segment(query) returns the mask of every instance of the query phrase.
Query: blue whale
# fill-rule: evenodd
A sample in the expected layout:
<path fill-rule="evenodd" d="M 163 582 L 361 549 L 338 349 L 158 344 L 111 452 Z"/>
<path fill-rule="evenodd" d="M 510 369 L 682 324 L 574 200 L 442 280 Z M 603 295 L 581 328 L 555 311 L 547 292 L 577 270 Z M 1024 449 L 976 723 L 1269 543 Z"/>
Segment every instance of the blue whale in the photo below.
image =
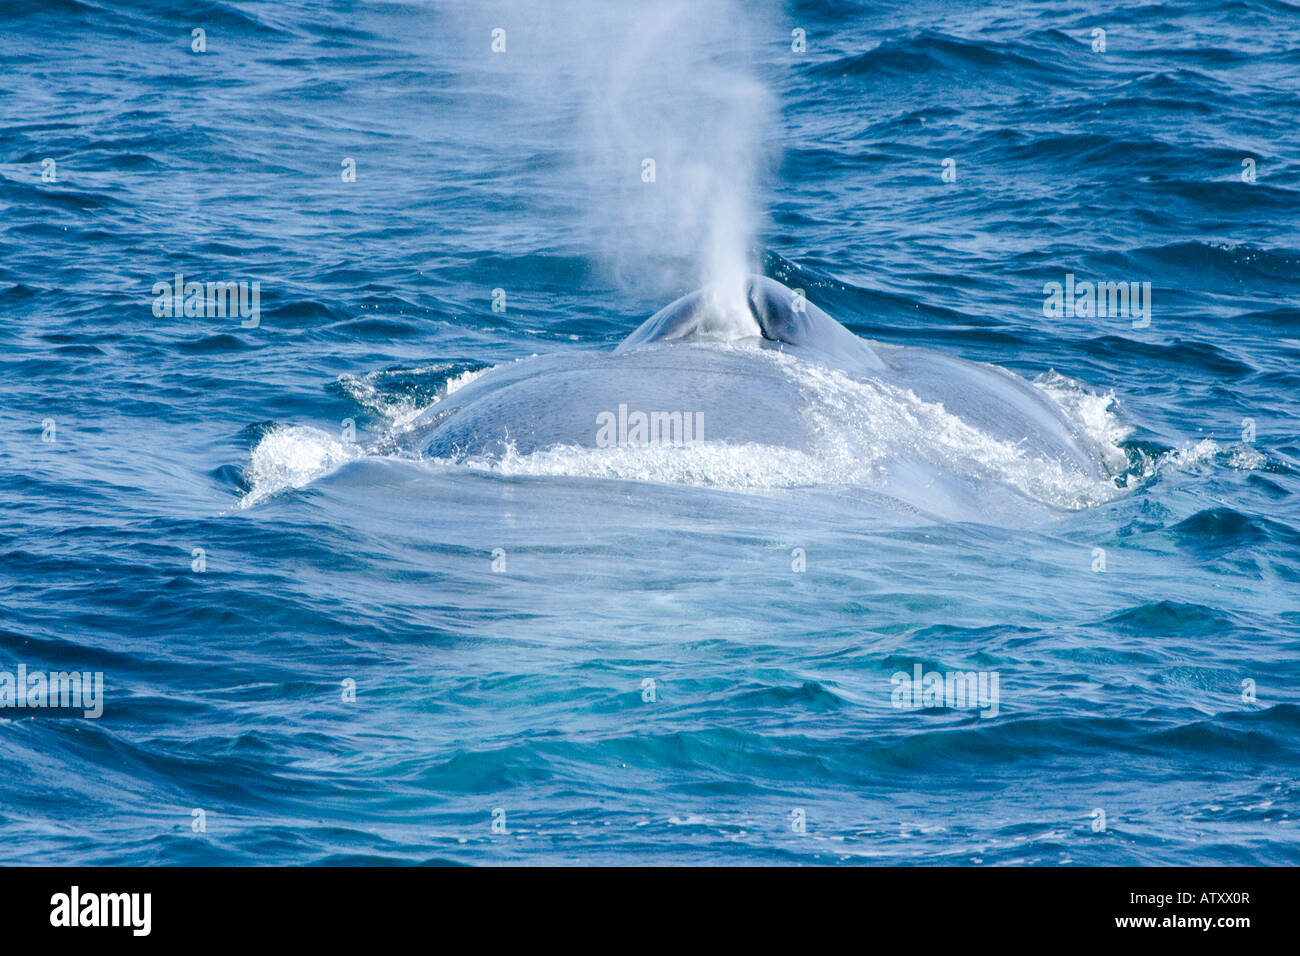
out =
<path fill-rule="evenodd" d="M 750 453 L 744 468 L 754 473 L 762 463 L 790 480 L 755 483 L 849 485 L 943 517 L 977 517 L 994 504 L 1013 512 L 1019 499 L 1050 508 L 1078 509 L 1115 494 L 1116 450 L 1095 437 L 1048 391 L 1007 370 L 921 348 L 892 346 L 863 340 L 799 293 L 770 278 L 751 274 L 734 288 L 711 286 L 681 297 L 649 318 L 612 351 L 586 351 L 533 357 L 493 368 L 430 407 L 414 424 L 413 434 L 424 455 L 440 459 L 519 462 L 540 453 L 591 449 L 625 463 L 628 476 L 655 477 L 628 464 L 645 455 Z"/>

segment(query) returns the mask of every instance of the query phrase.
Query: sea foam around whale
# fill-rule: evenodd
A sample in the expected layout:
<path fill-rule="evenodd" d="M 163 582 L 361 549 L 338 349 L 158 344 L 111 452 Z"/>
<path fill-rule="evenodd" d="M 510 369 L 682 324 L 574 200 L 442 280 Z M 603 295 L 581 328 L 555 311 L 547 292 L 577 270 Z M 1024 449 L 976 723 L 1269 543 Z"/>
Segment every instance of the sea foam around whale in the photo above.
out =
<path fill-rule="evenodd" d="M 971 487 L 987 481 L 1015 489 L 1031 501 L 1059 509 L 1079 509 L 1113 499 L 1128 487 L 1127 456 L 1119 444 L 1130 431 L 1118 414 L 1113 396 L 1101 395 L 1054 373 L 1035 383 L 1066 409 L 1073 423 L 1100 452 L 1113 475 L 1097 480 L 1028 453 L 1017 444 L 987 436 L 941 405 L 920 400 L 906 389 L 844 373 L 782 353 L 750 349 L 753 362 L 769 364 L 797 384 L 806 401 L 803 412 L 818 444 L 813 452 L 748 443 L 704 442 L 674 446 L 597 448 L 561 445 L 522 454 L 507 446 L 501 454 L 429 459 L 434 463 L 517 475 L 598 478 L 684 484 L 742 492 L 801 487 L 818 487 L 895 496 L 909 506 L 932 516 L 968 516 L 965 511 L 953 512 L 954 498 L 978 501 Z M 404 427 L 442 398 L 490 371 L 486 369 L 453 375 L 427 405 L 418 405 L 408 392 L 385 393 L 379 375 L 348 376 L 342 381 L 351 395 L 383 416 L 385 428 L 368 443 L 345 443 L 312 426 L 286 426 L 273 429 L 254 447 L 246 474 L 250 487 L 242 502 L 246 507 L 282 491 L 300 487 L 380 448 L 403 457 L 422 457 L 412 450 L 398 450 Z M 894 470 L 890 465 L 903 451 L 931 466 L 924 472 Z"/>

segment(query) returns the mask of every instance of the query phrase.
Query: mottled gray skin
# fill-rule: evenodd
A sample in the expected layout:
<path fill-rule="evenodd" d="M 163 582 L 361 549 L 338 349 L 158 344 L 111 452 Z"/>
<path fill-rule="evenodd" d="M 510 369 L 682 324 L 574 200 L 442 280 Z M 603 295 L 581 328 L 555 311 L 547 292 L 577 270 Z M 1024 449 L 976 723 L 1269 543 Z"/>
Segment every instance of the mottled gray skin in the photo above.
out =
<path fill-rule="evenodd" d="M 568 353 L 528 359 L 495 369 L 431 408 L 417 424 L 425 450 L 438 458 L 500 453 L 509 441 L 521 455 L 558 445 L 597 446 L 597 416 L 622 404 L 632 410 L 703 412 L 705 441 L 750 442 L 809 451 L 815 446 L 804 411 L 808 398 L 795 379 L 775 363 L 758 360 L 753 350 L 777 350 L 807 361 L 912 391 L 920 399 L 938 404 L 988 435 L 1017 444 L 1035 456 L 1099 478 L 1106 472 L 1099 453 L 1048 395 L 1009 371 L 924 349 L 869 343 L 777 281 L 753 275 L 745 283 L 745 309 L 719 310 L 708 289 L 689 294 L 654 314 L 613 351 Z"/>

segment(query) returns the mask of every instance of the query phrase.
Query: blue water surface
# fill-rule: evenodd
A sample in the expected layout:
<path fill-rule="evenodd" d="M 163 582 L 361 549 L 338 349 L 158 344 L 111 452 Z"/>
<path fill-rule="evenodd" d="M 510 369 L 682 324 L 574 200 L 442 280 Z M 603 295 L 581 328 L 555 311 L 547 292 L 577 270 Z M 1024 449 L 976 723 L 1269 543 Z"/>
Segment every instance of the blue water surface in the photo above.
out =
<path fill-rule="evenodd" d="M 0 862 L 95 864 L 467 863 L 472 864 L 1300 864 L 1300 309 L 1300 6 L 1280 0 L 1192 0 L 1184 5 L 803 1 L 681 38 L 672 62 L 627 60 L 637 80 L 659 77 L 687 120 L 694 117 L 682 57 L 745 72 L 765 93 L 752 134 L 752 259 L 864 336 L 994 363 L 1076 394 L 1127 459 L 1112 497 L 1043 522 L 883 520 L 845 489 L 788 475 L 762 455 L 713 471 L 607 473 L 572 460 L 502 466 L 427 460 L 401 442 L 402 426 L 466 374 L 536 354 L 612 348 L 649 314 L 699 283 L 700 270 L 671 230 L 602 178 L 589 94 L 627 89 L 584 72 L 604 42 L 579 15 L 550 22 L 518 5 L 57 0 L 0 6 L 0 402 L 0 669 L 103 672 L 106 704 L 99 719 L 0 709 Z M 1045 315 L 1044 285 L 1067 276 L 1152 284 L 1150 325 L 1119 317 Z M 174 277 L 260 282 L 260 318 L 156 315 L 154 286 Z M 917 669 L 997 674 L 998 708 L 896 707 L 894 676 Z M 634 143 L 628 183 L 644 185 Z"/>

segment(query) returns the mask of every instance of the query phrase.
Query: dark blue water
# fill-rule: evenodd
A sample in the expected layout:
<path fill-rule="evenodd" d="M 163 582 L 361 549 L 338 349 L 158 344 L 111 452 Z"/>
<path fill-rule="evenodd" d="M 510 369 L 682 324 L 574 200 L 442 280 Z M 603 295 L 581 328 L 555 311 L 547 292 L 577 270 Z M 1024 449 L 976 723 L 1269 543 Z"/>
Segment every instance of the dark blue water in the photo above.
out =
<path fill-rule="evenodd" d="M 0 6 L 0 398 L 0 670 L 103 672 L 101 718 L 0 709 L 0 862 L 243 864 L 353 862 L 1260 864 L 1300 862 L 1300 438 L 1300 6 L 1275 0 L 1110 5 L 1094 15 L 1068 3 L 807 3 L 725 16 L 700 13 L 667 39 L 615 15 L 468 4 L 57 2 Z M 862 335 L 995 363 L 1055 389 L 1126 462 L 1089 508 L 1060 499 L 1050 521 L 881 521 L 831 480 L 764 454 L 619 464 L 574 454 L 473 464 L 426 460 L 401 441 L 403 426 L 468 373 L 535 354 L 612 347 L 661 305 L 698 284 L 707 247 L 730 241 Z M 260 319 L 156 316 L 154 287 L 179 273 L 200 281 L 260 281 Z M 895 707 L 893 675 L 915 669 L 997 675 L 998 708 Z M 1150 284 L 1150 317 L 1045 314 L 1045 284 L 1076 279 Z M 741 170 L 736 231 L 698 242 L 691 211 Z M 657 155 L 662 192 L 641 193 L 640 158 Z M 618 130 L 618 116 L 662 117 L 663 126 Z"/>

